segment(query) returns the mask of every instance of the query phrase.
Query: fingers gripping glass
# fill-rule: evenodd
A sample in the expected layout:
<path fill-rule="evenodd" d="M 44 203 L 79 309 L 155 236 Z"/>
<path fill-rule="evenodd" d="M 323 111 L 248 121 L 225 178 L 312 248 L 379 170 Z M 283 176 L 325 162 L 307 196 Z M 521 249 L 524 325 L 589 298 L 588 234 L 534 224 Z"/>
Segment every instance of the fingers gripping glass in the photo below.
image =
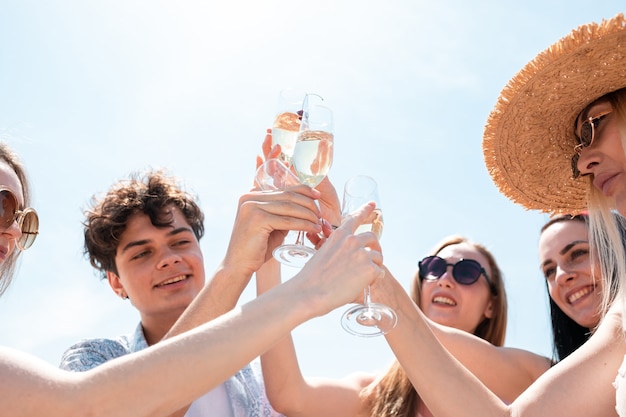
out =
<path fill-rule="evenodd" d="M 0 188 L 0 228 L 7 229 L 16 221 L 21 231 L 21 236 L 16 240 L 16 244 L 20 250 L 27 250 L 34 242 L 38 233 L 39 220 L 35 210 L 31 208 L 26 208 L 23 210 L 18 210 L 19 204 L 16 196 L 10 190 L 6 189 Z"/>
<path fill-rule="evenodd" d="M 577 166 L 582 149 L 588 147 L 592 144 L 595 137 L 595 130 L 598 128 L 600 121 L 612 112 L 612 110 L 607 110 L 594 117 L 590 117 L 586 120 L 582 122 L 580 130 L 580 135 L 576 135 L 576 139 L 578 140 L 578 144 L 574 148 L 575 153 L 572 157 L 571 162 L 572 173 L 574 179 L 578 178 L 581 174 Z"/>
<path fill-rule="evenodd" d="M 269 159 L 262 164 L 257 170 L 255 178 L 256 183 L 262 191 L 269 191 L 282 190 L 286 188 L 300 184 L 299 180 L 284 163 L 277 159 Z M 273 255 L 275 259 L 285 265 L 296 267 L 302 267 L 315 253 L 314 249 L 304 245 L 304 232 L 298 232 L 295 244 L 284 244 L 277 247 L 273 250 Z"/>
<path fill-rule="evenodd" d="M 485 269 L 477 261 L 470 259 L 462 259 L 454 264 L 449 263 L 444 259 L 437 256 L 427 256 L 418 263 L 419 269 L 419 276 L 421 280 L 426 280 L 433 281 L 441 278 L 447 270 L 448 267 L 452 267 L 452 276 L 457 283 L 464 285 L 471 285 L 478 281 L 482 274 L 487 281 L 492 292 L 495 294 L 496 292 L 495 288 Z"/>

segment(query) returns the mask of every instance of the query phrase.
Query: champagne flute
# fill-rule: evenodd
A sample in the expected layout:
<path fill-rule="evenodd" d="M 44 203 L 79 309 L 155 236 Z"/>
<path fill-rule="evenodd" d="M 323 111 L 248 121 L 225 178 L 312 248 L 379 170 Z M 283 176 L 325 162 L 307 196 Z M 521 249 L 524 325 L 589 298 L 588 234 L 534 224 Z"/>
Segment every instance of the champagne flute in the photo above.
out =
<path fill-rule="evenodd" d="M 290 165 L 296 140 L 299 132 L 302 115 L 303 102 L 306 95 L 303 91 L 291 89 L 285 89 L 280 91 L 278 99 L 276 115 L 272 127 L 272 146 L 279 144 L 281 147 L 281 152 L 278 159 L 289 167 Z"/>
<path fill-rule="evenodd" d="M 332 163 L 333 147 L 333 117 L 332 110 L 325 106 L 309 104 L 307 95 L 304 101 L 304 110 L 299 133 L 294 150 L 292 159 L 293 167 L 301 183 L 313 188 L 319 184 L 326 176 Z M 287 244 L 277 247 L 273 253 L 274 257 L 283 264 L 295 267 L 301 267 L 316 253 L 314 249 L 304 244 L 304 232 L 300 231 L 294 244 Z"/>
<path fill-rule="evenodd" d="M 364 290 L 364 302 L 348 309 L 343 315 L 341 320 L 342 326 L 346 331 L 354 335 L 366 337 L 371 337 L 385 334 L 397 325 L 397 315 L 391 308 L 383 304 L 371 302 L 369 284 Z M 376 182 L 373 178 L 363 175 L 358 175 L 348 180 L 344 187 L 342 214 L 344 216 L 355 210 L 364 204 L 371 201 L 376 202 L 376 208 L 364 223 L 356 229 L 355 234 L 371 231 L 380 239 L 382 235 L 384 222 Z"/>

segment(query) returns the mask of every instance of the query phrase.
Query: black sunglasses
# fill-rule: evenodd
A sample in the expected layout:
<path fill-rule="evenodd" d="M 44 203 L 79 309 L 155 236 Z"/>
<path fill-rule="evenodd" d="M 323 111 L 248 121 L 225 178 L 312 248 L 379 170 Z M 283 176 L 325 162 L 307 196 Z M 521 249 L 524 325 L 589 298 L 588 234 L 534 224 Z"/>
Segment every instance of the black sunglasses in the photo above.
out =
<path fill-rule="evenodd" d="M 580 130 L 580 135 L 575 135 L 578 143 L 574 148 L 575 153 L 572 157 L 571 162 L 571 166 L 574 179 L 577 179 L 581 174 L 577 166 L 582 149 L 588 147 L 592 144 L 595 137 L 595 130 L 598 128 L 600 121 L 612 112 L 612 110 L 608 110 L 594 117 L 590 117 L 586 120 L 582 122 Z"/>
<path fill-rule="evenodd" d="M 35 210 L 31 208 L 26 208 L 23 210 L 18 210 L 19 203 L 17 198 L 14 193 L 7 189 L 0 187 L 0 228 L 7 229 L 16 221 L 21 231 L 21 237 L 15 241 L 17 246 L 21 250 L 26 250 L 33 244 L 38 234 L 38 229 L 39 223 L 38 216 Z"/>
<path fill-rule="evenodd" d="M 483 274 L 493 294 L 496 296 L 497 292 L 485 269 L 477 261 L 470 259 L 462 259 L 454 264 L 447 263 L 446 260 L 438 256 L 428 256 L 418 262 L 419 270 L 419 276 L 421 280 L 426 280 L 433 281 L 441 278 L 449 266 L 453 267 L 452 272 L 452 276 L 457 283 L 464 285 L 473 285 Z"/>

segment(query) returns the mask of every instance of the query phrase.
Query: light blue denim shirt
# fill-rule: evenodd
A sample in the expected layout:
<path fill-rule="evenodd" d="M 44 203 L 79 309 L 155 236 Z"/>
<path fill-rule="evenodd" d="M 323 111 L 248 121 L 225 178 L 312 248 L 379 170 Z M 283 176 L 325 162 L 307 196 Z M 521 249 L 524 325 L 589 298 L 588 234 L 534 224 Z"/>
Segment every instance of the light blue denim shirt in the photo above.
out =
<path fill-rule="evenodd" d="M 115 358 L 147 348 L 148 346 L 144 336 L 141 323 L 140 322 L 133 334 L 120 336 L 114 339 L 88 339 L 80 341 L 66 350 L 62 356 L 60 368 L 71 371 L 78 372 L 86 371 Z M 254 362 L 239 371 L 225 382 L 225 386 L 233 412 L 234 417 L 278 417 L 282 415 L 273 410 L 266 395 L 260 369 L 258 362 Z M 211 410 L 207 410 L 206 416 L 211 415 Z"/>

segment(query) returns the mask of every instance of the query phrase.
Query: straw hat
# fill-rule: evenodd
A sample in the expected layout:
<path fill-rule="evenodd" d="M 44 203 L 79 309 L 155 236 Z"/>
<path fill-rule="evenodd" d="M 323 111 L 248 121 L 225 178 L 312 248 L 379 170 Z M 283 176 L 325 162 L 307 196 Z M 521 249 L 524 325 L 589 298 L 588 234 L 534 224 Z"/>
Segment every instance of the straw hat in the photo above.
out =
<path fill-rule="evenodd" d="M 572 178 L 571 161 L 576 143 L 574 131 L 576 117 L 588 104 L 606 94 L 626 86 L 626 20 L 621 13 L 611 19 L 580 26 L 538 55 L 511 79 L 503 89 L 494 108 L 488 118 L 484 132 L 483 149 L 486 165 L 493 180 L 501 192 L 513 201 L 529 209 L 534 209 L 552 213 L 575 213 L 587 209 L 587 193 L 591 185 L 587 177 Z"/>

